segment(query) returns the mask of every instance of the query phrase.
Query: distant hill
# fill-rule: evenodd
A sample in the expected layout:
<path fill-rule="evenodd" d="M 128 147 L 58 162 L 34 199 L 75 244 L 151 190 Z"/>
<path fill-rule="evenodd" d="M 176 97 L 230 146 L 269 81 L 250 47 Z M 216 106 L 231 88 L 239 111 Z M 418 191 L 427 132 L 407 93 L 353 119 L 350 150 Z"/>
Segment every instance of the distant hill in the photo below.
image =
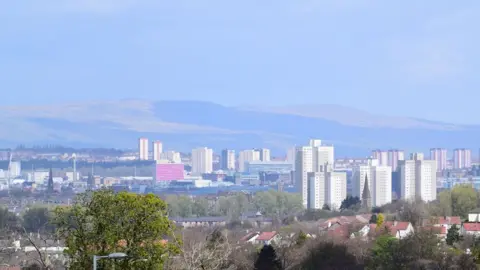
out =
<path fill-rule="evenodd" d="M 330 105 L 307 105 L 301 106 L 256 108 L 250 107 L 228 107 L 208 102 L 190 101 L 165 101 L 151 102 L 139 100 L 122 100 L 42 106 L 20 107 L 0 107 L 0 147 L 11 146 L 18 144 L 48 143 L 63 144 L 69 146 L 95 146 L 136 148 L 136 138 L 143 136 L 164 141 L 166 148 L 187 151 L 193 147 L 208 146 L 218 150 L 228 147 L 236 149 L 243 149 L 265 146 L 282 153 L 290 146 L 304 144 L 310 138 L 319 138 L 336 146 L 338 155 L 367 155 L 372 148 L 400 148 L 410 150 L 424 150 L 430 147 L 443 147 L 448 148 L 463 147 L 476 148 L 480 130 L 480 126 L 468 126 L 434 122 L 420 119 L 380 116 L 342 106 Z"/>

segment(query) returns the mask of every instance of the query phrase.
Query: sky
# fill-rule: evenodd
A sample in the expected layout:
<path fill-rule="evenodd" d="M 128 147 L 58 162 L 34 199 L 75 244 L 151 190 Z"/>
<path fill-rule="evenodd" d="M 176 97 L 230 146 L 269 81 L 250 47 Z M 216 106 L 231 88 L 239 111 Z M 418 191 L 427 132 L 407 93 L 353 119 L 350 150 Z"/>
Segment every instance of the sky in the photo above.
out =
<path fill-rule="evenodd" d="M 201 0 L 26 0 L 22 1 L 0 1 L 0 104 L 16 106 L 131 98 L 154 100 L 203 100 L 230 106 L 259 105 L 278 106 L 304 104 L 340 104 L 384 115 L 409 116 L 456 123 L 480 123 L 476 112 L 480 96 L 478 71 L 480 64 L 479 49 L 480 1 L 422 0 L 389 1 L 379 0 Z"/>

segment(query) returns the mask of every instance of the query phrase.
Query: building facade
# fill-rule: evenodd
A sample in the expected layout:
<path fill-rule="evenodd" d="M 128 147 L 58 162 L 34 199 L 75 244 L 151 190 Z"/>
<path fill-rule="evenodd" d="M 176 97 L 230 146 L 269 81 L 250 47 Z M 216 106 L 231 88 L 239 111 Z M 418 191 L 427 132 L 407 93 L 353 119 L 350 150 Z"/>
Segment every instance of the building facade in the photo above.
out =
<path fill-rule="evenodd" d="M 459 148 L 455 149 L 453 155 L 453 159 L 454 169 L 459 169 L 470 168 L 471 166 L 471 149 Z"/>
<path fill-rule="evenodd" d="M 260 155 L 259 151 L 252 149 L 248 150 L 244 150 L 239 153 L 238 162 L 238 171 L 241 172 L 245 172 L 245 168 L 246 162 L 257 161 L 261 160 L 260 159 Z"/>
<path fill-rule="evenodd" d="M 224 149 L 223 151 L 222 149 L 221 160 L 221 169 L 224 170 L 235 170 L 235 152 L 234 150 Z"/>
<path fill-rule="evenodd" d="M 211 173 L 213 170 L 213 150 L 205 147 L 202 148 L 192 149 L 192 175 L 200 175 L 206 173 Z"/>
<path fill-rule="evenodd" d="M 354 168 L 352 179 L 352 195 L 360 198 L 363 194 L 363 190 L 365 187 L 365 178 L 368 182 L 368 186 L 370 190 L 371 198 L 371 202 L 373 207 L 380 206 L 392 202 L 392 170 L 390 166 L 383 166 L 379 165 L 379 161 L 375 159 L 369 159 L 365 165 L 360 165 Z"/>
<path fill-rule="evenodd" d="M 149 158 L 149 154 L 148 139 L 146 138 L 140 138 L 139 141 L 139 159 L 142 160 L 148 160 Z"/>
<path fill-rule="evenodd" d="M 433 148 L 431 149 L 430 150 L 430 160 L 435 160 L 437 165 L 437 171 L 442 171 L 446 169 L 447 167 L 447 149 L 439 148 Z"/>
<path fill-rule="evenodd" d="M 417 198 L 420 198 L 425 201 L 432 201 L 436 199 L 437 173 L 437 167 L 436 169 L 437 162 L 434 160 L 423 160 L 422 156 L 412 156 L 412 159 L 403 161 L 399 163 L 400 191 L 401 199 L 408 200 L 413 200 Z"/>
<path fill-rule="evenodd" d="M 154 161 L 158 161 L 162 159 L 163 145 L 161 141 L 156 141 L 152 142 L 153 159 Z"/>

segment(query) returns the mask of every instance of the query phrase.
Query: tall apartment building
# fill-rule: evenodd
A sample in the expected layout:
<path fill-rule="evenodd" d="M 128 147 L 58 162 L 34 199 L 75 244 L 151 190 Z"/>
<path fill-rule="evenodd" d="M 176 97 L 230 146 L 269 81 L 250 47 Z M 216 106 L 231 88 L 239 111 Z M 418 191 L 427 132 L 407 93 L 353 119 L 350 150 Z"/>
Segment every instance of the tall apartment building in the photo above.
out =
<path fill-rule="evenodd" d="M 235 170 L 235 151 L 233 150 L 223 149 L 221 155 L 221 169 L 224 170 Z"/>
<path fill-rule="evenodd" d="M 152 143 L 153 155 L 153 159 L 154 161 L 158 161 L 162 159 L 163 146 L 161 141 L 155 141 L 153 142 Z"/>
<path fill-rule="evenodd" d="M 320 140 L 310 140 L 310 146 L 305 146 L 297 147 L 296 151 L 295 164 L 295 181 L 297 188 L 301 194 L 304 206 L 307 207 L 308 205 L 308 196 L 309 180 L 308 173 L 317 172 L 323 172 L 326 165 L 328 169 L 332 169 L 334 164 L 334 146 L 322 146 Z"/>
<path fill-rule="evenodd" d="M 332 209 L 339 209 L 343 200 L 346 198 L 347 180 L 346 172 L 332 172 L 328 166 L 324 166 L 321 172 L 308 172 L 308 182 L 307 205 L 307 209 L 321 209 L 326 204 Z"/>
<path fill-rule="evenodd" d="M 387 151 L 377 150 L 373 150 L 372 153 L 372 158 L 378 160 L 380 166 L 388 166 L 389 164 L 389 152 Z"/>
<path fill-rule="evenodd" d="M 471 149 L 460 148 L 454 150 L 453 158 L 454 168 L 457 169 L 470 168 L 471 166 Z"/>
<path fill-rule="evenodd" d="M 297 147 L 294 147 L 287 149 L 286 161 L 293 164 L 293 170 L 295 170 L 296 148 Z"/>
<path fill-rule="evenodd" d="M 352 195 L 361 198 L 363 193 L 363 190 L 365 186 L 365 179 L 368 179 L 368 186 L 370 190 L 371 202 L 373 207 L 377 206 L 381 206 L 388 203 L 392 202 L 392 168 L 389 166 L 384 166 L 380 165 L 378 160 L 374 159 L 369 159 L 366 165 L 360 165 L 354 168 L 352 179 Z"/>
<path fill-rule="evenodd" d="M 256 150 L 252 149 L 250 150 L 244 150 L 239 153 L 238 162 L 238 171 L 240 172 L 244 172 L 245 170 L 245 166 L 246 162 L 255 161 L 259 161 L 260 159 L 260 152 Z"/>
<path fill-rule="evenodd" d="M 161 154 L 161 160 L 166 160 L 170 162 L 171 163 L 181 163 L 181 156 L 179 152 L 171 151 L 166 151 Z"/>
<path fill-rule="evenodd" d="M 213 170 L 213 150 L 205 147 L 202 148 L 192 149 L 192 174 L 195 175 L 200 175 L 204 173 L 211 173 Z"/>
<path fill-rule="evenodd" d="M 425 201 L 432 201 L 436 199 L 436 189 L 437 179 L 436 175 L 437 171 L 437 162 L 434 160 L 424 160 L 422 155 L 413 155 L 410 160 L 401 161 L 399 164 L 400 190 L 400 198 L 406 200 L 412 200 L 416 198 L 420 198 Z"/>
<path fill-rule="evenodd" d="M 259 153 L 259 157 L 260 161 L 262 161 L 267 162 L 271 160 L 270 151 L 270 149 L 263 148 L 261 149 L 257 149 L 257 150 Z"/>
<path fill-rule="evenodd" d="M 403 150 L 392 149 L 388 151 L 388 166 L 392 167 L 392 171 L 397 171 L 398 166 L 398 162 L 401 160 L 405 160 L 405 154 Z"/>
<path fill-rule="evenodd" d="M 149 158 L 149 154 L 148 139 L 146 138 L 139 138 L 139 159 L 142 160 L 148 160 Z"/>
<path fill-rule="evenodd" d="M 435 160 L 437 165 L 437 171 L 442 171 L 446 169 L 447 167 L 447 149 L 439 148 L 433 148 L 431 149 L 430 150 L 430 160 Z"/>

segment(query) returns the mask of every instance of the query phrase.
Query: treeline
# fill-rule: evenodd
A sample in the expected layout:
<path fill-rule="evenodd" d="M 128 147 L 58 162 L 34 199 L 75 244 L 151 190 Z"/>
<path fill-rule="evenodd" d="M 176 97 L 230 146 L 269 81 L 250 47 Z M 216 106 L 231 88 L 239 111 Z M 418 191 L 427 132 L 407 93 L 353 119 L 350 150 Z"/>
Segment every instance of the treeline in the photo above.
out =
<path fill-rule="evenodd" d="M 465 246 L 455 245 L 449 245 L 442 241 L 431 231 L 419 231 L 401 239 L 393 238 L 387 230 L 376 230 L 365 238 L 359 238 L 343 240 L 336 240 L 323 235 L 312 237 L 300 231 L 295 236 L 290 238 L 286 237 L 269 245 L 242 243 L 238 244 L 231 237 L 231 232 L 215 230 L 206 236 L 200 232 L 194 231 L 184 236 L 191 241 L 184 241 L 180 254 L 168 262 L 166 269 L 178 270 L 189 269 L 275 270 L 321 270 L 342 269 L 403 270 L 455 269 L 470 270 L 477 269 L 477 265 L 480 261 L 478 244 L 472 243 L 469 247 L 474 251 L 470 253 L 465 251 Z"/>
<path fill-rule="evenodd" d="M 301 196 L 295 193 L 280 192 L 272 190 L 262 192 L 258 192 L 252 195 L 248 195 L 240 192 L 229 196 L 221 196 L 217 198 L 199 197 L 192 197 L 183 195 L 179 196 L 173 195 L 167 196 L 165 199 L 168 205 L 168 209 L 170 217 L 194 217 L 217 216 L 225 216 L 232 220 L 238 220 L 243 214 L 259 212 L 264 216 L 272 218 L 284 218 L 303 211 Z"/>

